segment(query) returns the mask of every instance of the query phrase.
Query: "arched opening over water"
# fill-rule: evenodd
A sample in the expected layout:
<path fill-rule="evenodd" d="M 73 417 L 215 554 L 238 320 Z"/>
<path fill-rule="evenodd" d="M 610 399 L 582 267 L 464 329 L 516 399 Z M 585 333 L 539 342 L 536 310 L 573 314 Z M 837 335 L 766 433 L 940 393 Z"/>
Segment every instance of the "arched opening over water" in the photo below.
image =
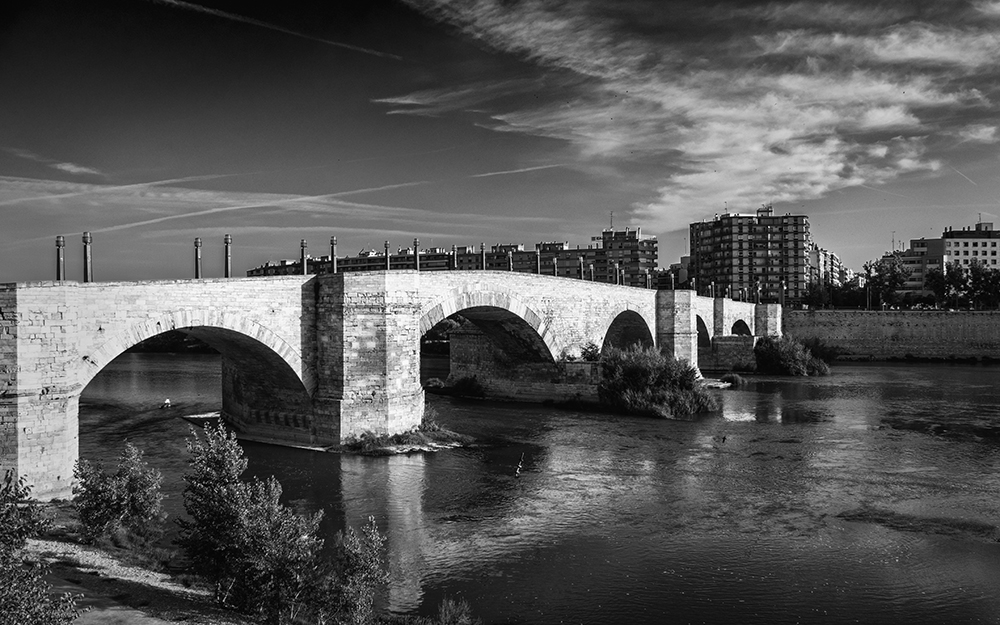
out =
<path fill-rule="evenodd" d="M 744 336 L 752 336 L 752 333 L 747 323 L 744 320 L 740 319 L 733 324 L 731 331 L 731 335 Z"/>
<path fill-rule="evenodd" d="M 626 349 L 636 345 L 645 348 L 654 346 L 653 336 L 644 318 L 638 312 L 627 310 L 620 313 L 611 324 L 606 332 L 601 351 L 603 353 L 610 348 Z"/>
<path fill-rule="evenodd" d="M 153 334 L 149 342 L 112 339 L 118 351 L 103 350 L 111 357 L 90 378 L 81 393 L 75 426 L 78 431 L 79 457 L 106 462 L 118 456 L 127 440 L 142 450 L 148 463 L 164 474 L 163 492 L 179 493 L 183 487 L 180 476 L 187 469 L 186 441 L 194 424 L 214 421 L 222 410 L 237 419 L 236 427 L 251 421 L 256 428 L 257 419 L 280 431 L 301 432 L 306 418 L 312 413 L 311 396 L 302 380 L 286 359 L 260 340 L 229 328 L 201 326 L 178 328 L 169 341 L 157 340 L 166 333 Z M 180 497 L 173 497 L 163 503 L 172 519 L 183 512 Z M 197 343 L 182 341 L 182 334 L 198 339 Z M 134 327 L 126 334 L 137 337 Z"/>
<path fill-rule="evenodd" d="M 704 320 L 700 315 L 696 316 L 698 336 L 698 345 L 699 349 L 711 347 L 711 336 Z"/>

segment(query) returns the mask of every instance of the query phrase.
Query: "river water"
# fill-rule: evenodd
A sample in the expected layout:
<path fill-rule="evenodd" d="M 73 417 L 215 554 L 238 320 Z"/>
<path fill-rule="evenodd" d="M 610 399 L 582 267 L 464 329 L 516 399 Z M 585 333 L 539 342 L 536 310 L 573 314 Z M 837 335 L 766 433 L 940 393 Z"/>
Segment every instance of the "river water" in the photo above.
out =
<path fill-rule="evenodd" d="M 388 538 L 389 608 L 400 613 L 432 614 L 444 595 L 466 598 L 485 623 L 928 623 L 1000 623 L 1000 439 L 988 434 L 1000 424 L 999 368 L 979 365 L 837 365 L 830 377 L 807 379 L 760 378 L 742 390 L 720 391 L 722 411 L 691 421 L 668 421 L 561 410 L 535 405 L 464 401 L 428 395 L 427 404 L 442 425 L 477 437 L 479 446 L 430 454 L 376 458 L 320 453 L 252 443 L 244 444 L 253 474 L 278 476 L 288 500 L 302 511 L 324 510 L 327 535 L 373 516 Z M 84 391 L 80 412 L 81 457 L 113 461 L 126 437 L 144 450 L 148 461 L 164 473 L 168 513 L 182 514 L 180 476 L 185 467 L 184 441 L 189 425 L 178 416 L 217 410 L 221 404 L 219 358 L 205 355 L 125 354 L 106 368 Z M 439 376 L 440 361 L 425 360 L 425 373 Z M 169 397 L 173 408 L 158 408 Z"/>

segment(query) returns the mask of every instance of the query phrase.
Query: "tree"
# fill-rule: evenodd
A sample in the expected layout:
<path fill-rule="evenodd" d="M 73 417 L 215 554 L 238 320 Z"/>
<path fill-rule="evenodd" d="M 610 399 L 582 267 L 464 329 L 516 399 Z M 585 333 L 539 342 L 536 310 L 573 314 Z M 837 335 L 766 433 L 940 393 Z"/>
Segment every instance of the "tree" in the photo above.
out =
<path fill-rule="evenodd" d="M 831 291 L 830 286 L 822 282 L 813 282 L 808 284 L 805 293 L 803 300 L 810 308 L 825 308 L 831 301 Z"/>
<path fill-rule="evenodd" d="M 162 474 L 144 461 L 142 451 L 126 441 L 115 474 L 107 473 L 101 465 L 79 459 L 74 470 L 75 483 L 73 487 L 74 503 L 79 515 L 85 537 L 90 540 L 117 535 L 124 533 L 127 538 L 144 544 L 157 538 L 162 532 L 162 522 L 165 517 L 162 507 L 163 496 L 161 490 Z"/>
<path fill-rule="evenodd" d="M 945 270 L 945 280 L 947 296 L 952 299 L 955 307 L 958 307 L 962 298 L 966 296 L 969 286 L 969 277 L 964 267 L 957 260 L 947 264 Z"/>
<path fill-rule="evenodd" d="M 359 536 L 350 528 L 338 547 L 334 562 L 323 554 L 324 541 L 317 534 L 322 512 L 303 516 L 279 502 L 283 491 L 276 478 L 245 480 L 240 479 L 248 464 L 234 434 L 221 426 L 206 428 L 204 439 L 193 431 L 187 447 L 192 456 L 190 471 L 185 474 L 184 506 L 191 518 L 178 521 L 182 530 L 179 542 L 191 560 L 193 569 L 213 582 L 218 602 L 275 625 L 291 622 L 306 616 L 321 623 L 333 621 L 361 625 L 373 621 L 375 591 L 385 580 L 381 551 L 384 540 L 371 517 Z"/>
<path fill-rule="evenodd" d="M 901 252 L 895 251 L 875 261 L 868 261 L 864 265 L 867 280 L 872 293 L 876 294 L 881 304 L 888 306 L 893 304 L 896 300 L 897 296 L 896 292 L 901 288 L 911 273 L 903 262 Z"/>
<path fill-rule="evenodd" d="M 976 309 L 996 308 L 1000 300 L 1000 272 L 989 267 L 983 262 L 974 259 L 967 270 L 968 280 L 968 295 L 971 305 Z"/>
<path fill-rule="evenodd" d="M 940 306 L 945 304 L 948 296 L 948 288 L 945 273 L 942 269 L 934 267 L 925 272 L 924 287 L 932 292 L 936 304 Z"/>
<path fill-rule="evenodd" d="M 48 520 L 43 517 L 37 504 L 29 499 L 30 491 L 23 478 L 14 481 L 12 472 L 8 471 L 0 487 L 0 581 L 0 625 L 53 625 L 73 622 L 79 614 L 75 601 L 77 597 L 67 594 L 56 596 L 51 595 L 51 586 L 43 579 L 49 570 L 44 564 L 25 562 L 24 549 L 27 539 L 41 533 L 48 525 Z"/>

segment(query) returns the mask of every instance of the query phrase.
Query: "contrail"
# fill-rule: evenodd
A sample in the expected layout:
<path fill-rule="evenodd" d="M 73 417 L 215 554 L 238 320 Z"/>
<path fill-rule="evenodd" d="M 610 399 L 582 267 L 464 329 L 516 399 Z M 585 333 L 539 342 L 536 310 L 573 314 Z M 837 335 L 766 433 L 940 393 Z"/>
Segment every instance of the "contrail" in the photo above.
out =
<path fill-rule="evenodd" d="M 160 186 L 172 184 L 236 176 L 241 174 L 217 174 L 215 175 L 204 175 L 138 183 L 126 185 L 97 187 L 92 189 L 42 196 L 23 197 L 0 201 L 0 206 L 30 201 L 58 199 L 103 193 L 120 191 L 153 186 Z"/>
<path fill-rule="evenodd" d="M 975 186 L 979 186 L 974 181 L 964 174 L 955 168 L 951 167 L 954 171 L 971 183 Z"/>
<path fill-rule="evenodd" d="M 402 57 L 392 54 L 317 37 L 284 28 L 279 26 L 244 16 L 206 7 L 181 0 L 153 0 L 161 3 L 193 11 L 200 12 L 223 18 L 264 28 L 301 38 L 374 56 L 402 61 Z"/>
<path fill-rule="evenodd" d="M 306 202 L 326 199 L 361 193 L 428 184 L 429 181 L 416 181 L 412 182 L 351 190 L 312 196 L 302 196 L 229 206 L 225 206 L 193 212 L 166 216 L 91 230 L 91 232 L 99 233 L 116 231 L 174 220 L 189 218 L 212 214 L 246 209 L 267 207 L 298 202 Z"/>
<path fill-rule="evenodd" d="M 554 164 L 550 165 L 545 165 L 512 170 L 498 171 L 472 175 L 468 177 L 475 178 L 512 174 L 521 173 L 559 167 L 565 166 L 562 164 Z"/>

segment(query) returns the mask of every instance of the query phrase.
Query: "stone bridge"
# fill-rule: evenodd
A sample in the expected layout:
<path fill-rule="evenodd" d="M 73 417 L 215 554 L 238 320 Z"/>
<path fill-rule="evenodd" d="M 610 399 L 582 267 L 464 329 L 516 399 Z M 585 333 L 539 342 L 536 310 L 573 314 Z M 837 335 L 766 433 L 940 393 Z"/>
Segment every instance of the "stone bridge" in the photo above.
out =
<path fill-rule="evenodd" d="M 735 334 L 780 335 L 780 310 L 775 305 L 757 305 L 697 296 L 690 291 L 657 291 L 531 274 L 487 271 L 445 272 L 391 271 L 307 276 L 114 283 L 41 282 L 0 285 L 0 472 L 10 469 L 28 478 L 38 497 L 68 496 L 78 449 L 78 408 L 81 392 L 99 371 L 129 347 L 167 330 L 181 330 L 211 345 L 222 354 L 223 415 L 244 438 L 281 444 L 328 448 L 365 431 L 392 433 L 406 430 L 420 423 L 425 399 L 420 379 L 420 338 L 438 322 L 457 313 L 465 318 L 471 345 L 500 357 L 509 371 L 541 372 L 559 386 L 558 367 L 592 343 L 600 348 L 646 343 L 698 365 L 699 339 Z M 453 358 L 452 375 L 461 374 L 462 360 Z"/>

